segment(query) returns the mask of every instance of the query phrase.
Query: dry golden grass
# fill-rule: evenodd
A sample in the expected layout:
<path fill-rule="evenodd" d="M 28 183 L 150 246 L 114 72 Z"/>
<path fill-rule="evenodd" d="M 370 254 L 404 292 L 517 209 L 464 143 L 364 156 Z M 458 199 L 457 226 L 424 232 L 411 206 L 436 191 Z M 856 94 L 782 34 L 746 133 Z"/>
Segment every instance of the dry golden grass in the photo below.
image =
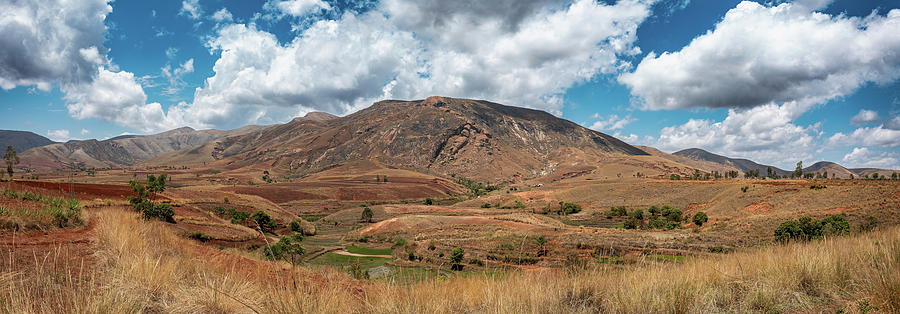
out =
<path fill-rule="evenodd" d="M 134 213 L 117 210 L 101 210 L 94 215 L 97 222 L 96 264 L 90 274 L 76 274 L 77 266 L 66 272 L 39 270 L 30 273 L 0 271 L 0 312 L 271 312 L 282 313 L 315 312 L 451 313 L 462 312 L 611 312 L 640 313 L 832 311 L 839 309 L 857 313 L 860 304 L 870 304 L 885 312 L 900 312 L 900 228 L 896 227 L 850 237 L 764 248 L 678 263 L 651 263 L 626 269 L 549 270 L 538 272 L 515 272 L 499 277 L 480 276 L 460 277 L 404 285 L 381 282 L 355 281 L 337 270 L 296 269 L 296 289 L 288 265 L 265 262 L 197 246 L 156 222 L 143 222 Z"/>

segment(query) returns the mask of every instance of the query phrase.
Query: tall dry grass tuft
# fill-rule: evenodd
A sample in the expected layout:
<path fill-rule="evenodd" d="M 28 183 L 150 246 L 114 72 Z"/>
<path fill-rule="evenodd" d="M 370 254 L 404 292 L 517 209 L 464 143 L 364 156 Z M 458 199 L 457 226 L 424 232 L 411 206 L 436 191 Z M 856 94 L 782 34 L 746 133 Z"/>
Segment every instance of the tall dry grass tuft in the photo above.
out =
<path fill-rule="evenodd" d="M 430 280 L 412 284 L 398 284 L 376 281 L 357 281 L 336 270 L 291 269 L 287 264 L 261 261 L 247 256 L 207 248 L 177 236 L 162 223 L 142 221 L 136 213 L 122 209 L 106 209 L 94 213 L 97 224 L 95 264 L 87 274 L 68 274 L 40 267 L 34 272 L 0 271 L 0 312 L 194 312 L 281 313 L 312 312 L 339 313 L 364 312 L 388 313 L 525 312 L 613 312 L 632 313 L 655 312 L 687 313 L 710 312 L 795 312 L 844 310 L 852 314 L 866 304 L 876 306 L 882 312 L 899 312 L 900 306 L 900 227 L 860 235 L 757 249 L 745 252 L 696 259 L 681 263 L 651 263 L 626 269 L 598 268 L 579 270 L 551 270 L 536 272 L 515 272 L 499 276 L 484 275 Z M 291 277 L 292 273 L 299 280 L 295 289 Z"/>

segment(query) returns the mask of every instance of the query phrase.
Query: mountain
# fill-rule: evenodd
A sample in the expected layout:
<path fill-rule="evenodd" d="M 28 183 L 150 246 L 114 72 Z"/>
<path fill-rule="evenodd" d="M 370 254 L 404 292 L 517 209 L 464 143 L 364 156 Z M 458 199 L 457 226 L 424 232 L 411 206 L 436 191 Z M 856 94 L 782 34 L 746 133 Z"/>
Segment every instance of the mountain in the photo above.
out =
<path fill-rule="evenodd" d="M 251 132 L 263 128 L 258 126 L 248 126 L 238 129 L 229 131 L 211 130 L 202 130 L 198 131 L 191 128 L 185 127 L 151 135 L 125 135 L 101 141 L 94 139 L 51 144 L 30 149 L 20 154 L 22 160 L 21 165 L 27 168 L 38 169 L 79 168 L 100 168 L 129 166 L 165 153 L 199 146 L 219 138 Z"/>
<path fill-rule="evenodd" d="M 348 116 L 324 119 L 302 118 L 254 132 L 222 139 L 198 149 L 196 153 L 209 152 L 210 158 L 226 169 L 249 167 L 274 170 L 291 175 L 302 176 L 318 172 L 349 161 L 370 160 L 389 166 L 449 176 L 456 175 L 492 181 L 513 181 L 536 176 L 574 165 L 592 163 L 611 156 L 632 155 L 649 155 L 644 151 L 605 134 L 587 129 L 570 121 L 558 118 L 543 111 L 508 106 L 480 100 L 459 99 L 433 96 L 423 100 L 408 101 L 392 100 L 381 101 Z M 177 162 L 154 159 L 156 163 L 169 164 Z"/>
<path fill-rule="evenodd" d="M 743 172 L 754 170 L 759 170 L 761 176 L 766 176 L 768 165 L 762 165 L 747 159 L 741 159 L 731 158 L 711 153 L 702 149 L 696 148 L 691 148 L 672 153 L 675 155 L 685 157 L 694 160 L 711 162 L 733 167 Z M 776 167 L 772 167 L 778 175 L 783 175 L 790 174 L 790 171 L 783 170 Z"/>
<path fill-rule="evenodd" d="M 860 177 L 860 175 L 836 163 L 824 161 L 821 161 L 803 169 L 804 173 L 817 173 L 821 174 L 827 172 L 829 178 L 845 178 L 849 179 L 851 175 L 855 177 Z"/>
<path fill-rule="evenodd" d="M 43 136 L 30 132 L 26 131 L 4 130 L 0 130 L 0 150 L 2 150 L 5 155 L 6 146 L 11 146 L 20 154 L 30 148 L 42 146 L 57 143 Z"/>
<path fill-rule="evenodd" d="M 702 160 L 698 160 L 683 156 L 674 154 L 669 154 L 652 147 L 644 146 L 637 146 L 637 147 L 654 156 L 660 157 L 706 172 L 717 171 L 723 174 L 728 171 L 741 170 L 733 166 L 715 162 Z"/>

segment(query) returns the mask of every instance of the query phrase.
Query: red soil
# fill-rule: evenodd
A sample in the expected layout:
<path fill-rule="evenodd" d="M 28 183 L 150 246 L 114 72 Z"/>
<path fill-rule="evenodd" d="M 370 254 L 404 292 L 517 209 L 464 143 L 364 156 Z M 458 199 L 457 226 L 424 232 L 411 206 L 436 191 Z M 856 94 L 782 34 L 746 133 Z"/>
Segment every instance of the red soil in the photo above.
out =
<path fill-rule="evenodd" d="M 97 198 L 114 199 L 123 199 L 133 195 L 131 187 L 123 185 L 93 184 L 86 183 L 74 183 L 74 193 L 76 198 L 81 199 L 93 199 Z M 41 194 L 50 194 L 56 196 L 69 196 L 69 183 L 38 181 L 31 181 L 15 180 L 11 189 L 24 191 L 30 188 L 43 190 L 47 192 Z"/>
<path fill-rule="evenodd" d="M 749 205 L 744 208 L 744 210 L 753 213 L 767 213 L 772 212 L 773 208 L 773 207 L 770 203 L 766 202 L 759 202 L 761 203 L 756 203 Z"/>

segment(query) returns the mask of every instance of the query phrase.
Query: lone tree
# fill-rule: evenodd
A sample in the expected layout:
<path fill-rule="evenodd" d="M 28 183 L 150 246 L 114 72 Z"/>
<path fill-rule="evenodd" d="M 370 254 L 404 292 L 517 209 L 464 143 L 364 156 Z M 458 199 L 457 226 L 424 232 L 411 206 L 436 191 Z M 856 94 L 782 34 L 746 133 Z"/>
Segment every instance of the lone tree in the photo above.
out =
<path fill-rule="evenodd" d="M 449 258 L 451 265 L 451 269 L 454 270 L 458 271 L 462 270 L 463 266 L 462 267 L 461 263 L 464 258 L 465 253 L 463 249 L 459 247 L 455 247 L 457 248 L 453 249 L 449 257 Z"/>
<path fill-rule="evenodd" d="M 546 238 L 542 236 L 540 236 L 535 239 L 535 242 L 539 245 L 539 249 L 537 253 L 537 256 L 545 256 L 547 255 L 547 251 L 545 248 L 545 244 L 548 242 Z"/>
<path fill-rule="evenodd" d="M 361 219 L 366 222 L 371 223 L 373 220 L 374 215 L 372 210 L 368 207 L 364 207 L 364 208 L 361 214 Z"/>
<path fill-rule="evenodd" d="M 708 221 L 708 216 L 703 212 L 697 212 L 693 217 L 692 221 L 698 226 L 702 226 L 704 223 Z"/>
<path fill-rule="evenodd" d="M 7 167 L 7 172 L 10 178 L 12 179 L 14 172 L 13 167 L 18 164 L 19 164 L 20 160 L 14 148 L 10 145 L 8 145 L 4 157 Z"/>
<path fill-rule="evenodd" d="M 798 178 L 802 178 L 803 174 L 803 172 L 802 161 L 798 161 L 796 168 L 793 173 L 792 175 L 792 179 L 794 177 Z"/>

